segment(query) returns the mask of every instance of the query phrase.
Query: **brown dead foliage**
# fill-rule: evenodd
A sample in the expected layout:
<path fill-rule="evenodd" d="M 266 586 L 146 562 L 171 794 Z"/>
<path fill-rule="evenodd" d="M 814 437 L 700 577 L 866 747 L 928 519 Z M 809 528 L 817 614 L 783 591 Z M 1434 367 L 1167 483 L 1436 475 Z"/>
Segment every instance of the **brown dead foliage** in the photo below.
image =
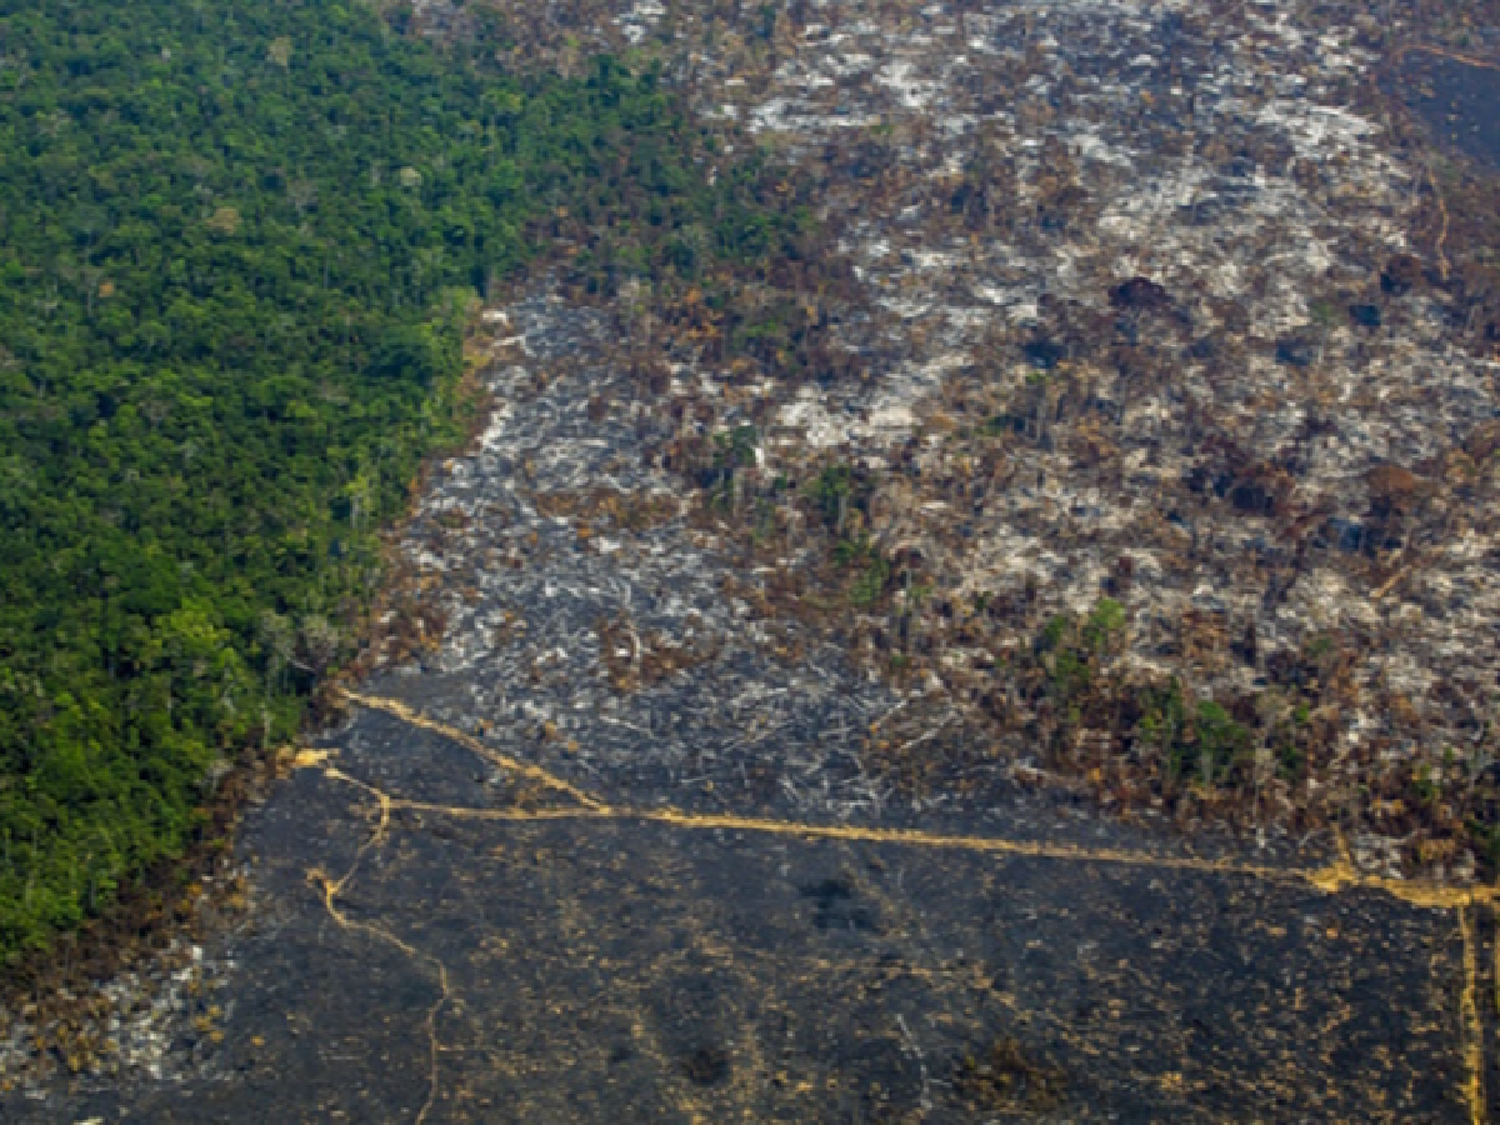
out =
<path fill-rule="evenodd" d="M 579 492 L 531 493 L 530 500 L 540 514 L 552 518 L 560 517 L 581 521 L 591 525 L 610 525 L 637 532 L 667 523 L 678 517 L 680 505 L 675 497 L 662 493 L 630 493 L 602 487 Z"/>
<path fill-rule="evenodd" d="M 1037 1114 L 1057 1109 L 1065 1102 L 1067 1088 L 1066 1076 L 1061 1068 L 1047 1062 L 1038 1060 L 1014 1037 L 1001 1037 L 981 1052 L 963 1057 L 955 1069 L 954 1083 L 957 1094 L 967 1109 L 972 1112 Z"/>
<path fill-rule="evenodd" d="M 638 630 L 631 618 L 620 616 L 599 622 L 597 629 L 602 662 L 612 687 L 619 693 L 630 693 L 652 687 L 685 670 L 711 662 L 723 648 L 719 638 L 700 638 L 690 642 L 676 640 L 658 631 Z"/>

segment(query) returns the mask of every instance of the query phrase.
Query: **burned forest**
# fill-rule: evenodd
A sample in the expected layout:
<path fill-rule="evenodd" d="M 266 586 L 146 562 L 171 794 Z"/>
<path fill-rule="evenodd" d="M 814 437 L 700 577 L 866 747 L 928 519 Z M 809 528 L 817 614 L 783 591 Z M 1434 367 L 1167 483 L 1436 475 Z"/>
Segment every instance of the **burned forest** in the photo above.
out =
<path fill-rule="evenodd" d="M 1496 862 L 1494 496 L 1497 429 L 1494 154 L 1451 148 L 1425 131 L 1425 102 L 1472 87 L 1464 130 L 1480 128 L 1482 27 L 1396 4 L 1385 18 L 1354 6 L 1069 4 L 1014 8 L 797 3 L 755 19 L 710 4 L 506 13 L 519 53 L 565 68 L 579 36 L 660 61 L 722 135 L 722 151 L 758 147 L 820 228 L 820 258 L 787 261 L 726 293 L 628 278 L 602 307 L 637 390 L 595 392 L 591 410 L 653 419 L 646 460 L 667 470 L 697 532 L 739 560 L 724 584 L 768 637 L 832 644 L 945 728 L 918 743 L 867 731 L 857 757 L 871 784 L 896 802 L 957 801 L 980 809 L 987 784 L 1056 785 L 1124 815 L 1249 834 L 1261 842 L 1342 838 L 1369 870 L 1463 881 L 1486 878 Z M 590 521 L 578 495 L 576 523 L 602 533 L 616 517 Z M 638 637 L 618 649 L 649 663 Z"/>

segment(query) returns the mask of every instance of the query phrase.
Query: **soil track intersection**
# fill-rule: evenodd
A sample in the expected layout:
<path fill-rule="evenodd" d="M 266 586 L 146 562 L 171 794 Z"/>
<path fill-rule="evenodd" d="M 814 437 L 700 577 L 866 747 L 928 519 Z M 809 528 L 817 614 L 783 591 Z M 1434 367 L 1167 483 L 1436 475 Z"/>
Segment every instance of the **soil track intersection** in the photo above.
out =
<path fill-rule="evenodd" d="M 113 1119 L 164 1121 L 730 1121 L 1488 1121 L 1494 1051 L 1494 919 L 1488 895 L 1358 878 L 1339 861 L 1299 869 L 1189 852 L 1180 841 L 1074 823 L 1017 802 L 1013 838 L 883 828 L 616 803 L 528 762 L 502 765 L 514 788 L 475 779 L 476 754 L 493 763 L 499 749 L 388 697 L 357 696 L 348 725 L 303 752 L 284 792 L 246 830 L 265 914 L 259 932 L 239 942 L 224 1043 L 210 1070 L 180 1082 L 72 1093 L 39 1114 L 22 1102 L 7 1106 L 7 1120 Z M 978 1103 L 964 1064 L 1006 1041 L 1041 1070 L 1062 1075 L 1060 1101 Z"/>
<path fill-rule="evenodd" d="M 760 834 L 813 841 L 834 841 L 1052 860 L 1089 865 L 1111 865 L 1221 876 L 1226 879 L 1304 885 L 1325 894 L 1377 892 L 1406 905 L 1456 914 L 1462 954 L 1457 1023 L 1464 1065 L 1459 1081 L 1460 1096 L 1475 1124 L 1487 1121 L 1485 1038 L 1492 1033 L 1480 1013 L 1480 909 L 1489 916 L 1497 899 L 1493 888 L 1460 888 L 1376 877 L 1356 871 L 1345 855 L 1317 868 L 1265 866 L 1235 861 L 1097 847 L 840 824 L 819 824 L 729 815 L 694 813 L 666 806 L 649 809 L 607 806 L 566 781 L 538 768 L 506 760 L 501 763 L 574 802 L 569 806 L 534 809 L 457 807 L 399 798 L 374 788 L 330 764 L 320 752 L 307 757 L 306 766 L 320 768 L 328 779 L 350 784 L 375 798 L 380 817 L 369 843 L 382 842 L 395 810 L 459 819 L 507 823 L 623 820 L 690 830 Z M 345 697 L 356 706 L 390 714 L 415 727 L 436 733 L 493 760 L 495 752 L 464 732 L 426 718 L 399 701 L 348 692 Z M 425 956 L 394 935 L 365 924 L 350 923 L 340 911 L 335 899 L 355 873 L 353 868 L 336 883 L 319 874 L 329 914 L 343 927 L 362 928 L 416 958 Z M 433 1057 L 432 1095 L 419 1112 L 418 1122 L 426 1119 L 439 1089 L 438 1058 L 440 1051 L 434 1021 L 429 1021 Z M 434 958 L 443 992 L 438 1007 L 450 1000 L 447 968 Z"/>

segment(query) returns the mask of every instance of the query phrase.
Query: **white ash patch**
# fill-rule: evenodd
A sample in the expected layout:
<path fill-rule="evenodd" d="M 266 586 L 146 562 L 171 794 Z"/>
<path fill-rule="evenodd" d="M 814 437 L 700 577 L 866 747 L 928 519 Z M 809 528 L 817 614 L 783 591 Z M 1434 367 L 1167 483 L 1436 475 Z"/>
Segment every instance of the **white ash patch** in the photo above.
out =
<path fill-rule="evenodd" d="M 535 368 L 510 366 L 494 373 L 492 390 L 509 407 L 493 419 L 476 451 L 437 474 L 404 549 L 442 579 L 436 597 L 448 620 L 441 647 L 381 689 L 421 700 L 423 709 L 596 786 L 717 801 L 784 802 L 799 812 L 842 817 L 884 809 L 889 797 L 862 769 L 854 752 L 862 731 L 895 702 L 891 692 L 824 646 L 794 665 L 775 658 L 777 641 L 744 597 L 725 595 L 727 537 L 688 524 L 682 517 L 680 479 L 650 462 L 649 450 L 663 435 L 663 419 L 610 364 L 598 314 L 533 299 L 507 312 L 526 327 L 538 353 Z M 553 511 L 555 503 L 602 499 L 618 511 L 655 501 L 645 523 L 588 512 Z M 455 511 L 468 517 L 443 537 L 438 566 L 433 565 L 430 518 Z M 703 372 L 684 369 L 679 378 L 682 392 L 698 399 L 719 387 Z M 589 417 L 588 403 L 602 393 L 614 403 L 606 417 Z M 753 783 L 769 769 L 775 779 Z"/>
<path fill-rule="evenodd" d="M 1253 621 L 1266 651 L 1292 651 L 1327 630 L 1356 639 L 1359 682 L 1409 693 L 1453 675 L 1465 636 L 1488 635 L 1496 598 L 1494 520 L 1480 515 L 1446 547 L 1433 543 L 1431 510 L 1381 531 L 1365 476 L 1385 464 L 1421 471 L 1500 411 L 1492 370 L 1451 346 L 1453 315 L 1438 295 L 1382 293 L 1379 274 L 1387 258 L 1412 250 L 1426 174 L 1392 157 L 1382 125 L 1349 105 L 1350 91 L 1375 62 L 1349 12 L 1313 15 L 1298 0 L 1265 0 L 1208 18 L 1194 5 L 1078 1 L 950 16 L 909 7 L 819 8 L 817 32 L 792 39 L 745 118 L 752 130 L 776 131 L 785 160 L 819 157 L 861 125 L 901 175 L 931 186 L 924 194 L 851 179 L 834 183 L 823 207 L 845 220 L 846 249 L 909 350 L 858 385 L 815 398 L 790 396 L 776 427 L 777 458 L 795 460 L 799 430 L 804 452 L 880 466 L 950 398 L 979 399 L 1021 413 L 1019 438 L 1006 438 L 1004 481 L 980 498 L 967 546 L 949 550 L 945 581 L 966 596 L 1033 582 L 1045 607 L 1078 606 L 1101 594 L 1114 558 L 1129 555 L 1137 569 L 1125 595 L 1131 613 L 1171 631 L 1173 613 L 1195 607 L 1234 631 Z M 1163 286 L 1172 312 L 1134 316 L 1140 368 L 1114 377 L 1097 357 L 1068 371 L 1017 364 L 1019 348 L 1085 319 L 1131 319 L 1111 306 L 1110 288 L 1136 276 Z M 1003 197 L 1007 217 L 954 244 L 952 230 L 965 191 L 989 186 Z M 1244 688 L 1245 667 L 1195 668 L 1137 650 L 1130 658 L 1232 693 Z M 1267 520 L 1242 490 L 1251 471 L 1282 491 L 1285 515 Z M 1038 379 L 1068 403 L 1092 394 L 1096 406 L 1047 423 Z M 1350 708 L 1349 738 L 1375 738 L 1381 717 Z M 1350 306 L 1375 302 L 1385 322 L 1354 326 Z M 1429 709 L 1434 747 L 1457 713 Z M 921 472 L 943 480 L 942 458 L 924 448 Z M 993 182 L 976 178 L 982 136 Z M 1298 540 L 1319 545 L 1290 573 Z M 1072 211 L 1046 212 L 1071 183 Z M 1418 572 L 1375 596 L 1404 565 Z"/>
<path fill-rule="evenodd" d="M 630 45 L 638 45 L 648 36 L 667 13 L 667 8 L 658 0 L 635 0 L 630 9 L 621 15 L 614 17 L 614 22 Z"/>

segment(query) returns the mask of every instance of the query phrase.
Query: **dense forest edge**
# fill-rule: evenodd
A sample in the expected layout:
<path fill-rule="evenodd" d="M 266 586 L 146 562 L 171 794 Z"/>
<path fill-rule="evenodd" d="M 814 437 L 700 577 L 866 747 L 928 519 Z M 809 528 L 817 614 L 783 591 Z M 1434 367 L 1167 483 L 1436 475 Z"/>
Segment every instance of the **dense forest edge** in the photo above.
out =
<path fill-rule="evenodd" d="M 471 433 L 478 405 L 463 342 L 477 312 L 544 274 L 576 301 L 607 303 L 621 324 L 617 356 L 652 396 L 669 386 L 672 359 L 824 386 L 861 379 L 874 349 L 894 347 L 863 308 L 828 219 L 812 221 L 813 207 L 843 178 L 899 187 L 896 134 L 886 125 L 806 166 L 763 159 L 736 125 L 695 121 L 645 52 L 540 72 L 545 53 L 516 16 L 465 6 L 464 31 L 438 46 L 413 32 L 409 7 L 212 0 L 117 10 L 92 0 L 27 7 L 0 0 L 0 825 L 0 968 L 38 964 L 57 937 L 129 898 L 149 870 L 187 884 L 186 851 L 224 846 L 237 786 L 300 728 L 329 674 L 363 668 L 370 622 L 392 609 L 387 530 L 417 494 L 421 466 Z M 1015 618 L 1029 623 L 1010 656 L 977 669 L 978 724 L 961 753 L 905 755 L 874 739 L 865 763 L 908 794 L 951 780 L 1007 737 L 1108 810 L 1162 808 L 1183 826 L 1222 821 L 1260 830 L 1264 788 L 1297 792 L 1286 821 L 1300 836 L 1378 805 L 1386 835 L 1412 840 L 1411 871 L 1471 847 L 1486 879 L 1500 861 L 1488 720 L 1467 750 L 1444 748 L 1439 764 L 1370 773 L 1347 801 L 1319 780 L 1338 748 L 1338 703 L 1353 687 L 1350 645 L 1322 633 L 1266 669 L 1271 690 L 1216 697 L 1172 676 L 1122 678 L 1134 565 L 1123 558 L 1090 608 L 1031 620 L 1033 596 L 947 599 L 932 562 L 873 533 L 884 484 L 921 476 L 915 444 L 882 477 L 835 451 L 761 469 L 770 410 L 719 418 L 710 402 L 676 403 L 663 462 L 698 493 L 702 527 L 738 543 L 744 560 L 779 564 L 784 518 L 815 548 L 804 572 L 739 591 L 749 603 L 833 640 L 899 685 L 942 670 L 943 643 L 988 644 Z M 1498 338 L 1493 173 L 1436 152 L 1418 121 L 1394 113 L 1391 143 L 1428 169 L 1431 203 L 1418 216 L 1423 254 L 1387 262 L 1380 293 L 1452 292 L 1455 333 L 1485 353 Z M 1042 408 L 1074 409 L 1039 342 L 996 339 L 986 364 L 1016 349 L 1036 370 L 1002 408 L 951 401 L 981 421 L 945 433 L 943 448 L 992 475 L 1006 446 L 1042 446 Z M 993 230 L 1011 202 L 989 184 L 996 160 L 985 145 L 934 212 L 975 239 Z M 1374 478 L 1373 526 L 1395 525 L 1420 494 L 1412 475 L 1388 472 Z M 1386 114 L 1410 50 L 1396 48 L 1359 96 L 1364 112 Z M 1199 474 L 1186 487 L 1237 509 L 1275 507 L 1276 496 Z M 1496 436 L 1491 422 L 1454 453 L 1467 505 Z M 1110 310 L 1134 324 L 1161 295 L 1138 279 L 1109 290 Z M 771 53 L 779 24 L 769 17 L 744 49 Z M 1249 630 L 1225 642 L 1241 656 L 1257 646 Z M 1436 39 L 1469 52 L 1468 31 Z"/>
<path fill-rule="evenodd" d="M 754 277 L 770 258 L 806 258 L 815 227 L 752 155 L 727 168 L 711 135 L 695 128 L 651 72 L 601 57 L 582 77 L 508 76 L 495 69 L 494 26 L 463 47 L 435 49 L 358 5 L 152 1 L 127 7 L 87 2 L 0 5 L 0 965 L 18 966 L 109 905 L 133 881 L 224 826 L 209 810 L 224 778 L 295 733 L 319 680 L 350 658 L 382 577 L 381 527 L 403 512 L 423 457 L 461 439 L 467 424 L 462 338 L 475 308 L 532 269 L 562 269 L 578 294 L 608 296 L 635 279 L 722 304 L 724 271 Z M 785 325 L 768 315 L 751 345 L 776 350 Z"/>

